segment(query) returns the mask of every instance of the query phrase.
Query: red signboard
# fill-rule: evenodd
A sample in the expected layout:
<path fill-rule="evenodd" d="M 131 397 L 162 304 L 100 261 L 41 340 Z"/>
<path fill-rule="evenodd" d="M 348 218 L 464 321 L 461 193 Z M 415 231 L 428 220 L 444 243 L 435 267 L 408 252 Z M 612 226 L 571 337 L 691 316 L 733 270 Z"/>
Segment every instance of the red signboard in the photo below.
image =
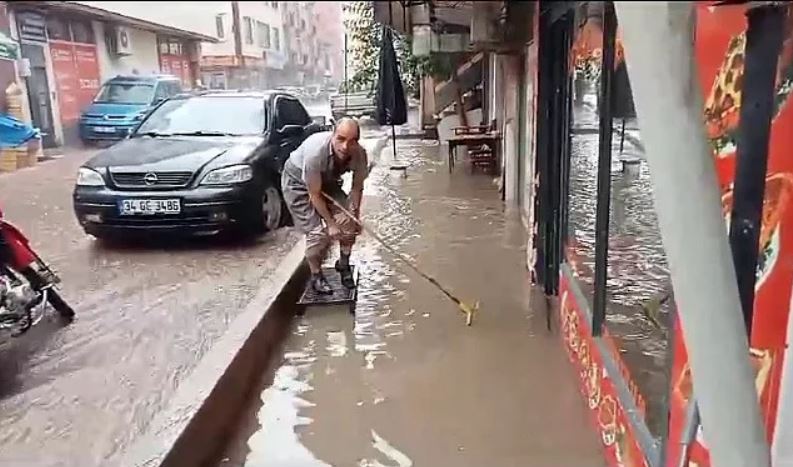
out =
<path fill-rule="evenodd" d="M 60 41 L 50 41 L 49 44 L 62 124 L 73 124 L 78 120 L 81 110 L 92 102 L 100 87 L 100 77 L 96 46 L 89 44 L 82 44 Z"/>
<path fill-rule="evenodd" d="M 166 74 L 170 74 L 180 78 L 182 83 L 183 87 L 188 88 L 192 87 L 192 82 L 190 72 L 190 62 L 186 56 L 178 55 L 160 54 L 160 68 L 162 73 Z"/>
<path fill-rule="evenodd" d="M 560 278 L 560 326 L 565 347 L 571 362 L 579 375 L 581 392 L 589 408 L 592 422 L 600 437 L 608 465 L 614 467 L 647 467 L 648 463 L 637 441 L 636 435 L 625 413 L 616 388 L 614 378 L 619 376 L 632 388 L 630 377 L 625 369 L 620 369 L 620 375 L 610 375 L 604 364 L 604 357 L 619 363 L 619 354 L 606 330 L 601 338 L 608 348 L 609 356 L 602 355 L 592 336 L 588 317 L 583 311 L 582 305 L 576 301 L 573 286 L 563 273 Z M 639 410 L 639 415 L 644 416 L 643 402 L 636 391 L 632 391 L 632 397 Z"/>

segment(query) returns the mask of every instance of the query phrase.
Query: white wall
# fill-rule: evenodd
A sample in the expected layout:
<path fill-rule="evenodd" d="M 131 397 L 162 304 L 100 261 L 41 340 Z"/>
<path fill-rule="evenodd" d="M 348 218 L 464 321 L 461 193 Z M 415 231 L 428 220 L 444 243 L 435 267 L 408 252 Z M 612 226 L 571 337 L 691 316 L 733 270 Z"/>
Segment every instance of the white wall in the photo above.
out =
<path fill-rule="evenodd" d="M 105 28 L 112 26 L 96 21 L 93 24 L 96 40 L 101 82 L 120 74 L 132 74 L 147 75 L 160 73 L 157 35 L 151 32 L 130 28 L 130 42 L 134 53 L 126 56 L 118 56 L 109 52 L 104 38 Z"/>
<path fill-rule="evenodd" d="M 202 43 L 202 54 L 209 56 L 225 56 L 234 55 L 235 51 L 232 27 L 232 16 L 231 1 L 192 2 L 180 1 L 162 2 L 140 1 L 125 2 L 117 1 L 84 1 L 79 3 L 169 26 L 218 38 L 220 42 L 216 44 Z M 285 2 L 280 2 L 279 9 L 275 9 L 270 2 L 239 2 L 240 22 L 244 23 L 243 18 L 247 16 L 269 25 L 271 29 L 271 45 L 272 43 L 272 28 L 276 26 L 279 30 L 281 51 L 286 52 L 281 11 Z M 256 36 L 252 45 L 245 42 L 245 24 L 241 24 L 243 55 L 261 57 L 264 50 L 259 46 Z M 224 38 L 219 38 L 217 34 L 216 15 L 222 15 L 224 27 Z M 254 37 L 257 32 L 254 24 Z"/>
<path fill-rule="evenodd" d="M 225 38 L 218 44 L 202 43 L 202 52 L 206 55 L 234 55 L 234 43 L 231 28 L 231 2 L 196 2 L 174 1 L 165 2 L 137 1 L 124 2 L 118 1 L 84 1 L 79 3 L 156 23 L 210 36 L 217 37 L 215 17 L 219 14 L 224 14 L 224 22 Z"/>

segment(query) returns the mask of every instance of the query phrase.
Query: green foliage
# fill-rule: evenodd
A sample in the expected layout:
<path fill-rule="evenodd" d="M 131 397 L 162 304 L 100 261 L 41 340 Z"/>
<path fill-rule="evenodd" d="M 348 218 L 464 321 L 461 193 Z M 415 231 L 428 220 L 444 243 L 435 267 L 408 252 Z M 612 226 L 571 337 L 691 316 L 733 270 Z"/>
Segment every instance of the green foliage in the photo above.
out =
<path fill-rule="evenodd" d="M 344 26 L 347 36 L 347 49 L 348 73 L 347 80 L 343 82 L 341 88 L 342 92 L 349 90 L 351 92 L 372 90 L 376 84 L 381 28 L 374 20 L 374 10 L 372 1 L 350 1 L 343 4 Z"/>
<path fill-rule="evenodd" d="M 340 85 L 342 93 L 347 90 L 351 92 L 372 90 L 376 86 L 378 71 L 378 64 L 383 26 L 374 21 L 373 1 L 351 1 L 345 3 L 343 7 L 344 15 L 344 26 L 347 34 L 348 46 L 348 79 Z M 418 96 L 421 76 L 429 74 L 433 75 L 433 61 L 426 57 L 416 57 L 412 55 L 412 41 L 410 36 L 402 35 L 394 31 L 394 46 L 399 64 L 401 78 L 407 95 Z"/>

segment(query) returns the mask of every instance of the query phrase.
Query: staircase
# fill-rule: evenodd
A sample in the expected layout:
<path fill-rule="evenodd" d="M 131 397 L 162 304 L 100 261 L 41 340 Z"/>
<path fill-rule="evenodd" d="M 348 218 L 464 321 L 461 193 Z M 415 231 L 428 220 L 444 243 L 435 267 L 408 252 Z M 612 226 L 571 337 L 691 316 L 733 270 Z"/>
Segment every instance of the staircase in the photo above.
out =
<path fill-rule="evenodd" d="M 454 76 L 450 79 L 440 83 L 435 86 L 435 106 L 434 111 L 435 115 L 440 115 L 448 108 L 458 100 L 458 91 L 463 97 L 464 107 L 468 110 L 475 108 L 476 102 L 481 102 L 481 98 L 476 98 L 476 87 L 482 83 L 483 75 L 483 70 L 484 52 L 479 52 L 466 59 L 457 68 Z M 467 95 L 473 96 L 470 99 Z"/>

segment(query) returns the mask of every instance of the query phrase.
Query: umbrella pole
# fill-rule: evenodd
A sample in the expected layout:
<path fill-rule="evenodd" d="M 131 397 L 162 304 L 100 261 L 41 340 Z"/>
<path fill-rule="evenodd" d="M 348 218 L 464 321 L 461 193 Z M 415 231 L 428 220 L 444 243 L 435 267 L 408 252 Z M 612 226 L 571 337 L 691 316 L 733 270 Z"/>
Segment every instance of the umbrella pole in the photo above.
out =
<path fill-rule="evenodd" d="M 395 131 L 395 125 L 391 124 L 391 135 L 393 151 L 393 155 L 392 158 L 395 159 L 397 158 L 396 140 Z"/>

